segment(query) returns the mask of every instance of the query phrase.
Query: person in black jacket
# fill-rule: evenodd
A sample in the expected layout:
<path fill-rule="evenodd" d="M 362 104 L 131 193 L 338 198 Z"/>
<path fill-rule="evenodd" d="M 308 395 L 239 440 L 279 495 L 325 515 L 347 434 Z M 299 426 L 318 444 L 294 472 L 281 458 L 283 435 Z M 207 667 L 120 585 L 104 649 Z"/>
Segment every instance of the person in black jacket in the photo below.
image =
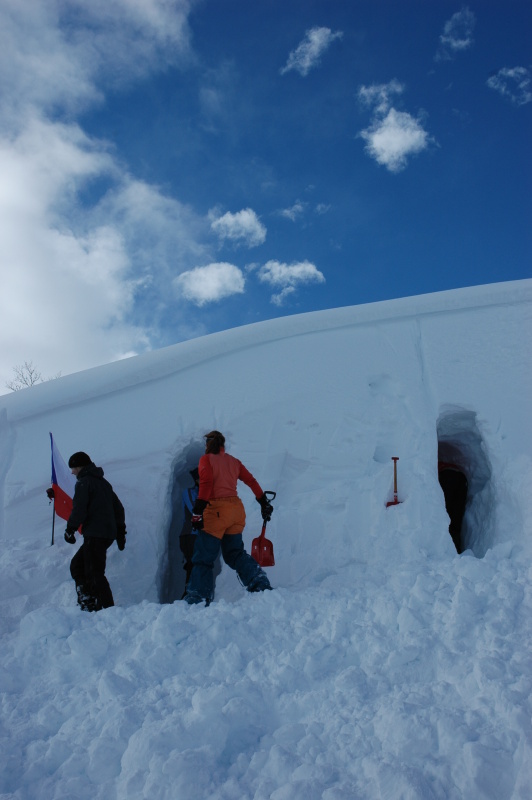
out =
<path fill-rule="evenodd" d="M 70 571 L 75 582 L 79 605 L 83 610 L 97 611 L 114 605 L 113 595 L 105 574 L 107 550 L 116 539 L 119 550 L 124 550 L 126 535 L 125 514 L 123 506 L 110 484 L 104 477 L 103 469 L 95 465 L 85 452 L 77 452 L 70 457 L 68 465 L 77 479 L 74 494 L 72 511 L 67 522 L 64 538 L 69 544 L 75 544 L 75 533 L 80 527 L 84 542 L 71 560 Z"/>

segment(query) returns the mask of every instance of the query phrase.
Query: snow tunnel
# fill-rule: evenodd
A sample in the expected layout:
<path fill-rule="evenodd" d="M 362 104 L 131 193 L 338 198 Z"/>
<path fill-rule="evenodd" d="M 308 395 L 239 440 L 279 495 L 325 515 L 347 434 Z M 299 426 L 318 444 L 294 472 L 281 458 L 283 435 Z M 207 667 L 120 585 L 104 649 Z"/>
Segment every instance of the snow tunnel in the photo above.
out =
<path fill-rule="evenodd" d="M 184 494 L 195 485 L 190 471 L 198 466 L 199 459 L 204 452 L 203 442 L 194 442 L 176 456 L 170 475 L 167 496 L 167 505 L 165 543 L 159 568 L 158 585 L 159 603 L 171 603 L 182 598 L 185 589 L 186 577 L 184 566 L 184 557 L 180 545 L 180 536 L 185 518 L 184 503 Z M 221 566 L 219 558 L 215 565 L 215 577 L 221 572 Z"/>
<path fill-rule="evenodd" d="M 491 535 L 494 505 L 491 481 L 491 467 L 483 438 L 478 425 L 476 413 L 470 410 L 453 407 L 442 410 L 437 423 L 438 453 L 438 475 L 450 521 L 449 531 L 458 553 L 469 549 L 478 557 L 483 556 L 488 548 Z"/>

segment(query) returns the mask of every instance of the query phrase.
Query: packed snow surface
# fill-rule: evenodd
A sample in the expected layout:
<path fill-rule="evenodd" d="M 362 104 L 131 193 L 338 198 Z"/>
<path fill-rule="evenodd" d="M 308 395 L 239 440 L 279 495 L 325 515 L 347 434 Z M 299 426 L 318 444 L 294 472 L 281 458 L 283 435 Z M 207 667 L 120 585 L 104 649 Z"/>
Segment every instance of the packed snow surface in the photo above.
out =
<path fill-rule="evenodd" d="M 532 783 L 532 428 L 530 424 L 532 313 L 532 281 L 521 281 L 291 317 L 232 330 L 43 384 L 0 398 L 0 574 L 1 632 L 0 799 L 24 800 L 397 800 L 530 799 Z M 222 565 L 211 607 L 190 607 L 180 601 L 184 579 L 178 542 L 182 518 L 180 497 L 202 452 L 202 435 L 214 427 L 226 434 L 228 451 L 242 460 L 264 488 L 278 492 L 266 534 L 274 543 L 276 565 L 267 571 L 275 590 L 258 595 L 246 594 L 232 571 Z M 103 469 L 126 507 L 128 534 L 126 551 L 109 550 L 107 571 L 117 606 L 92 615 L 78 610 L 68 564 L 76 549 L 63 541 L 64 522 L 56 518 L 52 547 L 52 509 L 44 492 L 50 483 L 50 430 L 63 456 L 85 449 Z M 455 551 L 437 471 L 438 458 L 455 462 L 468 475 L 469 497 L 463 528 L 464 553 Z M 260 510 L 248 488 L 240 485 L 249 520 L 244 536 L 247 549 L 261 528 Z M 398 457 L 398 505 L 386 506 L 393 496 L 393 456 Z"/>

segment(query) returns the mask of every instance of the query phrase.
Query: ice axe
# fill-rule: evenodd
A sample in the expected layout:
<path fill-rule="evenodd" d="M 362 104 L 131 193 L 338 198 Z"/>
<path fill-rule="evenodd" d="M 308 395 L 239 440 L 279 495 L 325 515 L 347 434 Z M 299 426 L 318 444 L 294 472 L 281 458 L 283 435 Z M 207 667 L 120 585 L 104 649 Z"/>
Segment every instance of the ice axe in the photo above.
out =
<path fill-rule="evenodd" d="M 388 507 L 399 504 L 401 502 L 398 500 L 397 489 L 397 462 L 399 459 L 399 457 L 392 457 L 394 464 L 394 496 L 392 501 L 387 502 L 386 507 Z"/>
<path fill-rule="evenodd" d="M 261 567 L 265 567 L 274 566 L 275 564 L 273 545 L 271 541 L 265 537 L 265 535 L 267 520 L 264 520 L 260 536 L 252 540 L 251 555 Z M 269 501 L 273 500 L 276 496 L 276 493 L 272 491 L 265 491 L 265 495 Z"/>

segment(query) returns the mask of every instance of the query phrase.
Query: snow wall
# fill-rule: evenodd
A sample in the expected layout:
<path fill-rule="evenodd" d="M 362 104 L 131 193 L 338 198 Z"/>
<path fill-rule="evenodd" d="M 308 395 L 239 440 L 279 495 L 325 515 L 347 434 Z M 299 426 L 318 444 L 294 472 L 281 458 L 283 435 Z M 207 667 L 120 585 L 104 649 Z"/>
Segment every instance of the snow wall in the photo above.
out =
<path fill-rule="evenodd" d="M 65 459 L 76 450 L 86 450 L 103 469 L 127 508 L 128 544 L 124 553 L 110 552 L 108 573 L 117 603 L 170 602 L 179 597 L 184 583 L 177 541 L 181 523 L 180 493 L 191 484 L 189 473 L 203 451 L 203 434 L 214 427 L 226 434 L 227 450 L 241 459 L 266 489 L 276 491 L 275 512 L 268 529 L 278 563 L 268 572 L 274 586 L 306 587 L 335 575 L 352 562 L 408 559 L 413 547 L 437 558 L 456 557 L 437 473 L 438 453 L 453 454 L 469 476 L 470 494 L 463 531 L 465 547 L 478 559 L 496 545 L 531 547 L 532 427 L 530 423 L 532 318 L 532 281 L 519 281 L 292 316 L 218 333 L 43 384 L 0 398 L 0 540 L 20 538 L 22 547 L 49 545 L 52 515 L 44 490 L 50 485 L 50 430 Z M 43 551 L 42 569 L 48 572 L 51 594 L 64 584 L 73 551 L 62 541 L 64 522 L 56 521 L 56 546 Z M 262 526 L 258 506 L 246 486 L 240 492 L 249 516 L 244 539 L 248 548 Z M 230 600 L 241 594 L 234 573 L 225 568 L 217 580 L 217 594 Z M 398 456 L 398 505 L 385 508 L 393 493 L 393 456 Z M 32 583 L 21 571 L 12 580 Z"/>

